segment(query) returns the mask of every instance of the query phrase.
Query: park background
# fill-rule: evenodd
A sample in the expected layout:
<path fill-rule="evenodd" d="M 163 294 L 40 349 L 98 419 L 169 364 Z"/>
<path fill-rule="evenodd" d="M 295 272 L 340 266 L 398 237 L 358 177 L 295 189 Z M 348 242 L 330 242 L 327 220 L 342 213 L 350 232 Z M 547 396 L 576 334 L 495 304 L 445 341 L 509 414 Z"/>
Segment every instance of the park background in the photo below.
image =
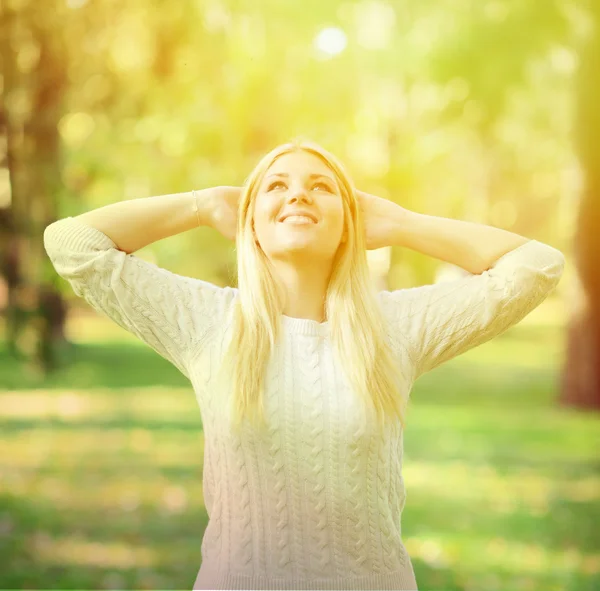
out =
<path fill-rule="evenodd" d="M 505 334 L 423 376 L 413 388 L 403 460 L 407 497 L 401 530 L 422 590 L 590 591 L 600 588 L 600 309 L 600 20 L 600 3 L 593 0 L 318 0 L 130 0 L 1 0 L 0 18 L 0 587 L 26 589 L 190 589 L 201 562 L 200 546 L 207 519 L 202 494 L 203 433 L 200 414 L 189 382 L 171 364 L 80 301 L 52 268 L 41 243 L 44 228 L 52 221 L 118 201 L 220 185 L 239 185 L 265 152 L 297 135 L 316 141 L 343 159 L 358 187 L 418 212 L 490 224 L 549 244 L 564 252 L 567 262 L 561 282 L 545 302 Z M 235 285 L 235 246 L 210 228 L 200 228 L 148 246 L 134 254 L 173 271 L 223 285 Z M 461 269 L 396 246 L 368 252 L 374 282 L 382 289 L 398 289 L 453 278 Z"/>

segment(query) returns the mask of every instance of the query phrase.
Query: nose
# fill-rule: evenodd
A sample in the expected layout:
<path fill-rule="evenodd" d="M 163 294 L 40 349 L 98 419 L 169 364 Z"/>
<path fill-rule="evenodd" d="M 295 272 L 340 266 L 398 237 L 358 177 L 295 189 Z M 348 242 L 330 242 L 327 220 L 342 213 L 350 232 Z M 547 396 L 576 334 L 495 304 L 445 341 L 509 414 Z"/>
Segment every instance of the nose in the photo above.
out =
<path fill-rule="evenodd" d="M 301 202 L 312 203 L 312 198 L 306 190 L 302 187 L 298 187 L 298 188 L 291 190 L 287 200 L 288 204 L 289 203 Z"/>

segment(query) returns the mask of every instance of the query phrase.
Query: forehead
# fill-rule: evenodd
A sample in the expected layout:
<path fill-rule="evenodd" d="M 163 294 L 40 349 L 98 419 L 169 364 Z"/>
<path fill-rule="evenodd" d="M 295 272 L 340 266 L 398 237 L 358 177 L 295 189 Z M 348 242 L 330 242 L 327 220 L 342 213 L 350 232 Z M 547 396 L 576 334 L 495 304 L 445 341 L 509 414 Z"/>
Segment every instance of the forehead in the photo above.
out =
<path fill-rule="evenodd" d="M 287 153 L 278 158 L 268 169 L 265 176 L 278 173 L 286 173 L 303 176 L 313 173 L 323 174 L 333 179 L 334 176 L 330 168 L 318 157 L 312 154 L 305 152 Z"/>

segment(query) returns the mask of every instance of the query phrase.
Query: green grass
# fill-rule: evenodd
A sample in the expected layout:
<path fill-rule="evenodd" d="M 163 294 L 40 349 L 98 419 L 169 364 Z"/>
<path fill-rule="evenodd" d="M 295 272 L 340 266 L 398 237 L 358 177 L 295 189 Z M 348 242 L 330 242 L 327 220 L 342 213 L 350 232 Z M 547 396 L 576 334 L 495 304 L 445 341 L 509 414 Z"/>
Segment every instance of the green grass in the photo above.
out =
<path fill-rule="evenodd" d="M 120 330 L 118 340 L 94 341 L 88 338 L 62 353 L 64 367 L 48 381 L 26 376 L 1 352 L 0 373 L 6 388 L 0 395 L 0 588 L 70 588 L 191 589 L 201 561 L 200 546 L 206 522 L 201 483 L 203 448 L 201 417 L 190 384 L 173 366 Z M 413 387 L 405 437 L 404 477 L 408 495 L 402 519 L 403 539 L 412 558 L 420 590 L 590 591 L 600 588 L 600 460 L 600 416 L 556 406 L 563 337 L 560 327 L 522 323 L 500 337 L 423 376 Z"/>

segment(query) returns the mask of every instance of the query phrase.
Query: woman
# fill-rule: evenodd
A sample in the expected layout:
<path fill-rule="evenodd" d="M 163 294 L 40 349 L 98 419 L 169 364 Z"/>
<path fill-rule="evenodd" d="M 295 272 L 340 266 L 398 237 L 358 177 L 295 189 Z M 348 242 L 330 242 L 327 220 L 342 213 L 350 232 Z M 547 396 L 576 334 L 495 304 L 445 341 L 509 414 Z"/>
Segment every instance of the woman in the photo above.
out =
<path fill-rule="evenodd" d="M 548 245 L 493 227 L 414 213 L 384 199 L 355 190 L 345 169 L 333 155 L 314 143 L 297 141 L 277 147 L 260 161 L 242 188 L 222 187 L 122 202 L 52 223 L 44 232 L 44 244 L 55 268 L 89 304 L 147 343 L 191 379 L 202 414 L 205 437 L 204 492 L 209 521 L 201 546 L 202 562 L 193 589 L 417 589 L 413 566 L 402 541 L 401 514 L 406 500 L 402 471 L 404 416 L 412 384 L 422 374 L 507 330 L 540 304 L 560 280 L 565 262 L 561 252 Z M 209 225 L 236 242 L 239 288 L 221 287 L 169 272 L 130 254 L 140 247 L 199 225 Z M 403 245 L 469 270 L 468 276 L 446 283 L 375 293 L 369 278 L 366 250 L 390 244 Z"/>

